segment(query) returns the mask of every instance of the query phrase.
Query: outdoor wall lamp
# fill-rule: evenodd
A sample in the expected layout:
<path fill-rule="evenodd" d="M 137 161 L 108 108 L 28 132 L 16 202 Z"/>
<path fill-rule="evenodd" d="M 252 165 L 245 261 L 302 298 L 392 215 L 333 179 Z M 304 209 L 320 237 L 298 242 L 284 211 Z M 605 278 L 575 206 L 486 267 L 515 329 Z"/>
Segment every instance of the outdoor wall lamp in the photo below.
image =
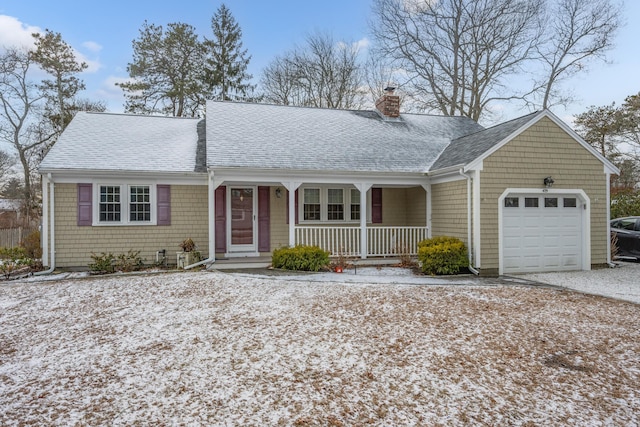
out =
<path fill-rule="evenodd" d="M 279 186 L 277 189 L 276 187 L 275 194 L 277 198 L 281 198 L 282 194 L 282 190 Z"/>
<path fill-rule="evenodd" d="M 545 178 L 544 179 L 544 184 L 546 188 L 551 188 L 554 183 L 553 177 L 549 176 Z"/>

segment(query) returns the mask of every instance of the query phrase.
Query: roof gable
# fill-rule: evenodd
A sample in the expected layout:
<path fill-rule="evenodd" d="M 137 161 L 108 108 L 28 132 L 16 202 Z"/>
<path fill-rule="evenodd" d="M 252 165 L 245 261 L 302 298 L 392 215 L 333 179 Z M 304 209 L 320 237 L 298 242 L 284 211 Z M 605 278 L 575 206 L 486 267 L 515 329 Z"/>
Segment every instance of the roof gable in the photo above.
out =
<path fill-rule="evenodd" d="M 431 171 L 457 166 L 464 167 L 465 171 L 477 168 L 482 161 L 526 130 L 546 117 L 552 121 L 600 161 L 608 172 L 614 174 L 620 172 L 616 167 L 599 153 L 564 122 L 548 110 L 544 110 L 523 116 L 478 132 L 464 136 L 452 141 L 433 165 Z"/>

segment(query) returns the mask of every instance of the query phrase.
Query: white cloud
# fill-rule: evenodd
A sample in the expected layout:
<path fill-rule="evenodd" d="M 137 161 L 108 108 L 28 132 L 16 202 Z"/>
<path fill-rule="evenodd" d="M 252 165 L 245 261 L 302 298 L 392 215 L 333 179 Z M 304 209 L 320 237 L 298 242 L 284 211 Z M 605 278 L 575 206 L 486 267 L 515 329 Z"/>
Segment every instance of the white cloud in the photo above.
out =
<path fill-rule="evenodd" d="M 14 17 L 6 15 L 0 15 L 0 52 L 5 48 L 14 47 L 23 47 L 29 49 L 34 49 L 34 44 L 33 33 L 42 33 L 43 31 L 40 27 L 27 25 Z M 75 56 L 78 62 L 85 62 L 88 66 L 85 72 L 90 73 L 96 73 L 102 66 L 101 62 L 97 59 L 91 59 L 76 49 L 72 47 Z M 95 53 L 101 50 L 102 46 L 97 43 L 89 41 L 82 44 L 82 46 L 91 52 Z"/>
<path fill-rule="evenodd" d="M 12 47 L 24 47 L 30 50 L 34 45 L 34 40 L 32 36 L 33 33 L 38 33 L 42 31 L 39 27 L 26 25 L 14 17 L 6 15 L 0 15 L 0 49 Z"/>
<path fill-rule="evenodd" d="M 85 42 L 81 45 L 84 47 L 88 50 L 96 53 L 101 51 L 102 49 L 102 45 L 92 41 L 89 41 Z"/>
<path fill-rule="evenodd" d="M 371 45 L 370 40 L 366 37 L 363 38 L 359 40 L 354 43 L 356 47 L 360 51 L 366 49 Z"/>

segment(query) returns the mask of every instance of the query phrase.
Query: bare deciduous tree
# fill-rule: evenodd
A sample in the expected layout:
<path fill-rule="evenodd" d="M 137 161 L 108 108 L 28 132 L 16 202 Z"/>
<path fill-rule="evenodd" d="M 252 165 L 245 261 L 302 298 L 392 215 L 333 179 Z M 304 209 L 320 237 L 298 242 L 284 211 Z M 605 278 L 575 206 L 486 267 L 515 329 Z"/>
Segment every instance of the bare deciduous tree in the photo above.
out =
<path fill-rule="evenodd" d="M 543 97 L 539 104 L 542 108 L 548 108 L 556 104 L 561 104 L 565 105 L 573 100 L 571 94 L 561 92 L 557 87 L 560 82 L 586 69 L 588 63 L 593 60 L 604 60 L 605 53 L 612 48 L 614 39 L 621 22 L 621 6 L 609 0 L 555 0 L 551 4 L 542 21 L 548 23 L 548 28 L 545 32 L 549 37 L 537 48 L 544 75 L 540 82 L 537 92 Z"/>
<path fill-rule="evenodd" d="M 54 136 L 53 132 L 46 132 L 42 130 L 42 121 L 35 120 L 34 116 L 40 117 L 39 105 L 44 96 L 37 92 L 35 84 L 28 79 L 28 73 L 33 61 L 28 51 L 15 48 L 10 48 L 0 56 L 0 139 L 10 144 L 16 151 L 23 169 L 25 199 L 31 200 L 33 193 L 31 182 L 33 165 L 32 164 L 32 157 L 45 147 L 47 142 L 51 141 Z"/>
<path fill-rule="evenodd" d="M 10 173 L 11 168 L 15 165 L 15 157 L 3 150 L 0 150 L 0 192 L 6 181 L 6 180 Z"/>
<path fill-rule="evenodd" d="M 413 92 L 421 99 L 426 109 L 439 111 L 446 115 L 465 115 L 477 121 L 492 100 L 512 98 L 516 95 L 503 93 L 507 78 L 521 71 L 522 64 L 529 59 L 540 37 L 540 26 L 538 22 L 543 0 L 444 0 L 438 1 L 374 0 L 374 17 L 373 32 L 378 44 L 378 50 L 408 72 L 412 79 Z"/>
<path fill-rule="evenodd" d="M 297 48 L 283 56 L 278 57 L 265 68 L 261 80 L 261 86 L 265 100 L 279 104 L 308 106 L 324 108 L 340 108 L 345 109 L 356 108 L 361 104 L 363 95 L 362 84 L 362 72 L 358 57 L 359 53 L 358 47 L 353 43 L 336 42 L 333 37 L 325 34 L 318 34 L 307 37 L 305 47 Z"/>

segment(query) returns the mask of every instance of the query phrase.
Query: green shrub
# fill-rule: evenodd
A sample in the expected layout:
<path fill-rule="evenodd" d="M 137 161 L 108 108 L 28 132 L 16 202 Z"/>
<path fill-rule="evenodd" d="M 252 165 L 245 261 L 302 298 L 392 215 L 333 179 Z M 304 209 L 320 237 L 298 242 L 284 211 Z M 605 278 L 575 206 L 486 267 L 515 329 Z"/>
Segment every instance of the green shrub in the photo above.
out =
<path fill-rule="evenodd" d="M 32 267 L 35 265 L 34 260 L 29 257 L 24 247 L 14 247 L 12 248 L 0 248 L 0 273 L 5 279 L 9 279 L 13 273 L 25 272 L 32 271 Z"/>
<path fill-rule="evenodd" d="M 279 268 L 290 270 L 307 271 L 318 271 L 329 266 L 329 253 L 316 246 L 305 246 L 299 245 L 292 248 L 286 247 L 274 250 L 272 258 L 272 267 Z"/>
<path fill-rule="evenodd" d="M 424 240 L 418 243 L 418 258 L 421 264 L 422 271 L 427 274 L 436 275 L 457 274 L 463 269 L 469 266 L 467 251 L 465 244 L 459 239 L 453 237 L 443 236 Z"/>
<path fill-rule="evenodd" d="M 139 255 L 141 251 L 137 251 L 129 250 L 127 254 L 119 254 L 116 259 L 114 268 L 119 271 L 128 272 L 134 271 L 138 270 L 143 267 L 143 259 Z"/>
<path fill-rule="evenodd" d="M 634 192 L 629 191 L 625 192 L 621 192 L 611 196 L 611 201 L 610 218 L 613 219 L 623 217 L 640 215 L 640 192 Z"/>
<path fill-rule="evenodd" d="M 10 260 L 15 261 L 21 259 L 29 258 L 27 252 L 27 250 L 23 247 L 18 247 L 6 248 L 2 247 L 4 248 L 0 248 L 0 259 L 5 260 Z"/>
<path fill-rule="evenodd" d="M 42 257 L 41 238 L 40 231 L 36 230 L 26 236 L 21 243 L 21 247 L 25 249 L 28 257 L 34 259 L 38 259 Z"/>
<path fill-rule="evenodd" d="M 112 253 L 107 253 L 103 252 L 99 255 L 92 252 L 91 255 L 93 262 L 88 265 L 91 272 L 95 274 L 102 274 L 112 273 L 116 270 L 114 266 L 115 258 Z"/>

